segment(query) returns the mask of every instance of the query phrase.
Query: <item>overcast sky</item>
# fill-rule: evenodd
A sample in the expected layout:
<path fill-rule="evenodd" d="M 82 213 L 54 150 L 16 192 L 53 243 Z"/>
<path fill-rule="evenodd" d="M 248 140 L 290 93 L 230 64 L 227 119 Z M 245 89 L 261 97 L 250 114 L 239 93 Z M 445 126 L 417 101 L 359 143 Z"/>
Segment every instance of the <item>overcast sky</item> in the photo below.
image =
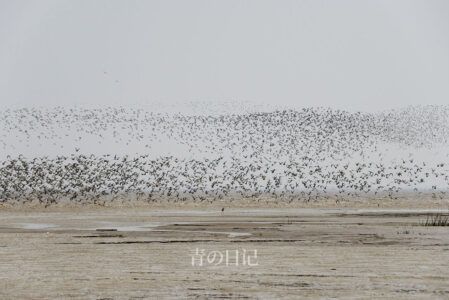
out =
<path fill-rule="evenodd" d="M 265 103 L 287 104 L 299 107 L 317 105 L 356 110 L 376 110 L 412 104 L 449 104 L 449 1 L 424 0 L 420 1 L 340 1 L 234 0 L 124 1 L 58 0 L 20 1 L 0 0 L 0 107 L 48 105 L 67 105 L 93 103 L 97 105 L 139 103 L 158 101 L 177 102 L 197 100 L 206 101 L 240 100 Z"/>

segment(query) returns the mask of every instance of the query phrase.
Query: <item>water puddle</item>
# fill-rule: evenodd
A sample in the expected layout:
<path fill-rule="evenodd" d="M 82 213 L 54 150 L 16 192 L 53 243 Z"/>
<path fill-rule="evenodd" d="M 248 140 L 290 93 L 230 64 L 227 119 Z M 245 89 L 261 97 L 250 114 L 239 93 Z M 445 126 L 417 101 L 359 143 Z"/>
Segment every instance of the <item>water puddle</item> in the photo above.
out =
<path fill-rule="evenodd" d="M 34 230 L 38 230 L 52 228 L 58 227 L 57 225 L 53 224 L 34 223 L 21 223 L 20 226 L 21 229 Z"/>

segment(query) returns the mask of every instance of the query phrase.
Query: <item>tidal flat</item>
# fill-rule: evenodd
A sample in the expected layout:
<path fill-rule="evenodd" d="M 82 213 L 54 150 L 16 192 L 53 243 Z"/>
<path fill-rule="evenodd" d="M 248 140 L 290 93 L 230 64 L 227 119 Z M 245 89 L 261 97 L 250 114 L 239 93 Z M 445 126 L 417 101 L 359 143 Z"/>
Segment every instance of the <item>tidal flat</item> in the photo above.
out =
<path fill-rule="evenodd" d="M 449 297 L 449 227 L 422 226 L 428 216 L 449 213 L 445 209 L 364 208 L 226 208 L 223 212 L 215 207 L 177 208 L 116 208 L 80 209 L 71 208 L 14 210 L 6 209 L 0 210 L 0 299 L 62 299 L 256 299 L 345 298 L 443 299 Z"/>

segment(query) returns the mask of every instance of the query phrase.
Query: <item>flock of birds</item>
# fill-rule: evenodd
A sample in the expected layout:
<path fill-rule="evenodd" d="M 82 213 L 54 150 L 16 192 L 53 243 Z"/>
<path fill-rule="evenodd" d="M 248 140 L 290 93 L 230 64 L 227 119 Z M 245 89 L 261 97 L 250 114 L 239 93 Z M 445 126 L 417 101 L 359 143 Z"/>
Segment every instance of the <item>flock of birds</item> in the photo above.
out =
<path fill-rule="evenodd" d="M 449 106 L 425 106 L 375 113 L 350 112 L 325 108 L 315 108 L 225 113 L 189 113 L 157 112 L 148 109 L 114 108 L 89 109 L 85 108 L 41 108 L 8 110 L 0 111 L 0 164 L 0 202 L 15 204 L 38 202 L 46 205 L 63 202 L 105 204 L 116 201 L 176 202 L 189 201 L 201 202 L 236 201 L 243 198 L 255 201 L 317 201 L 324 199 L 342 200 L 362 197 L 371 198 L 387 197 L 392 199 L 426 194 L 439 198 L 447 197 L 449 190 Z"/>

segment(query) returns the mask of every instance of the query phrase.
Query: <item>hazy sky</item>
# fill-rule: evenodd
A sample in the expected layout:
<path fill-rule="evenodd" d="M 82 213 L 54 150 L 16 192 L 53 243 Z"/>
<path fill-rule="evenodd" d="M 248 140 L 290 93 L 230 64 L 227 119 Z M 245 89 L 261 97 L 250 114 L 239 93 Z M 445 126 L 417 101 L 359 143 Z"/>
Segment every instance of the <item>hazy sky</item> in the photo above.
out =
<path fill-rule="evenodd" d="M 43 105 L 100 104 L 120 104 L 159 101 L 173 102 L 198 100 L 205 101 L 242 100 L 256 102 L 287 104 L 298 106 L 318 105 L 360 110 L 375 110 L 411 104 L 449 104 L 449 1 L 390 1 L 340 1 L 234 0 L 124 1 L 58 0 L 20 1 L 0 0 L 0 107 Z"/>

